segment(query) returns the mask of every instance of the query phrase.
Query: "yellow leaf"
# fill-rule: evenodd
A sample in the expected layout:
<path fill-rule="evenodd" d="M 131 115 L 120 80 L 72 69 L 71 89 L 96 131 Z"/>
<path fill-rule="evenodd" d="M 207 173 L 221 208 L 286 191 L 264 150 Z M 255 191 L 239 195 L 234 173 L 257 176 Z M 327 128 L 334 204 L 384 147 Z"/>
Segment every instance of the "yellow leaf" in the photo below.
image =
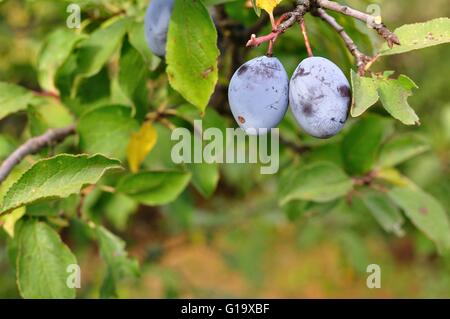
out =
<path fill-rule="evenodd" d="M 413 182 L 405 176 L 402 175 L 398 170 L 391 168 L 383 168 L 377 172 L 377 178 L 387 181 L 392 184 L 395 185 L 403 187 L 410 187 L 415 188 L 418 186 L 415 186 Z"/>
<path fill-rule="evenodd" d="M 274 9 L 282 0 L 256 0 L 256 6 L 266 11 L 270 14 L 272 13 Z"/>
<path fill-rule="evenodd" d="M 14 237 L 14 233 L 15 225 L 18 220 L 22 218 L 25 213 L 26 209 L 25 207 L 22 207 L 12 211 L 11 213 L 1 217 L 0 222 L 3 222 L 3 227 L 7 234 L 12 238 Z"/>
<path fill-rule="evenodd" d="M 142 163 L 151 151 L 155 145 L 158 137 L 157 132 L 153 125 L 153 124 L 150 120 L 149 122 L 145 122 L 138 132 L 132 134 L 128 146 L 127 154 L 129 166 L 131 171 L 136 172 L 138 171 Z"/>

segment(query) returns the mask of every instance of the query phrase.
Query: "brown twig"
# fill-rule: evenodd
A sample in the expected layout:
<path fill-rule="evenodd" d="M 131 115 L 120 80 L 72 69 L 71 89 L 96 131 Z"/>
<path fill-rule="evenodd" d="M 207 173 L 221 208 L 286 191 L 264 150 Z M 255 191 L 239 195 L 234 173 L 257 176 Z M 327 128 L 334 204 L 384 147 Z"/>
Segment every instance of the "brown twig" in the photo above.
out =
<path fill-rule="evenodd" d="M 354 177 L 353 180 L 354 185 L 361 186 L 368 186 L 372 185 L 373 182 L 377 176 L 378 172 L 375 170 L 371 170 L 373 171 L 370 171 L 363 176 L 358 177 Z"/>
<path fill-rule="evenodd" d="M 350 16 L 366 23 L 375 30 L 376 30 L 378 34 L 384 38 L 390 48 L 395 44 L 399 45 L 400 42 L 397 36 L 392 32 L 382 23 L 378 24 L 374 23 L 372 16 L 366 13 L 359 11 L 348 6 L 342 5 L 336 2 L 327 0 L 316 0 L 317 6 L 323 8 L 341 13 Z"/>
<path fill-rule="evenodd" d="M 246 44 L 247 47 L 254 47 L 258 46 L 263 43 L 273 41 L 279 34 L 283 32 L 284 31 L 278 30 L 274 30 L 269 34 L 264 36 L 258 37 L 257 38 L 255 34 L 252 34 L 250 39 Z"/>
<path fill-rule="evenodd" d="M 69 125 L 71 126 L 56 129 L 52 129 L 41 135 L 30 139 L 13 152 L 0 166 L 0 184 L 6 179 L 14 167 L 22 161 L 28 155 L 36 153 L 43 148 L 54 143 L 63 141 L 67 137 L 75 133 L 75 125 Z"/>
<path fill-rule="evenodd" d="M 298 4 L 294 10 L 290 12 L 287 12 L 280 17 L 281 23 L 276 23 L 276 28 L 269 34 L 264 36 L 258 37 L 254 34 L 252 34 L 250 39 L 247 43 L 246 47 L 254 47 L 259 45 L 265 42 L 271 41 L 275 41 L 278 36 L 289 28 L 302 18 L 305 14 L 310 8 L 309 0 L 302 3 Z"/>
<path fill-rule="evenodd" d="M 359 74 L 362 75 L 366 72 L 366 66 L 373 60 L 371 57 L 367 56 L 360 51 L 359 50 L 354 42 L 350 37 L 345 31 L 343 27 L 336 21 L 334 17 L 326 13 L 326 11 L 320 8 L 316 8 L 318 9 L 313 12 L 316 14 L 323 20 L 329 24 L 330 26 L 334 28 L 337 33 L 341 36 L 351 54 L 355 57 L 358 69 Z"/>
<path fill-rule="evenodd" d="M 89 186 L 82 190 L 81 190 L 80 194 L 80 198 L 76 209 L 78 216 L 81 219 L 83 219 L 83 210 L 86 199 L 87 196 L 94 190 L 96 185 L 89 185 Z"/>
<path fill-rule="evenodd" d="M 275 26 L 270 34 L 263 36 L 257 38 L 255 34 L 251 34 L 250 39 L 245 46 L 250 47 L 260 46 L 259 45 L 265 42 L 269 42 L 269 51 L 271 51 L 271 47 L 276 40 L 276 38 L 294 23 L 295 19 L 290 20 L 292 17 L 292 12 L 284 13 L 275 24 Z M 289 23 L 286 24 L 287 19 Z"/>
<path fill-rule="evenodd" d="M 344 40 L 351 53 L 356 57 L 358 65 L 359 72 L 363 73 L 374 61 L 359 51 L 354 43 L 342 27 L 337 23 L 335 19 L 327 14 L 323 9 L 332 10 L 352 17 L 362 21 L 375 30 L 385 39 L 390 48 L 395 44 L 400 44 L 399 38 L 382 23 L 374 23 L 372 16 L 368 14 L 344 5 L 328 0 L 297 0 L 297 5 L 293 11 L 284 13 L 281 19 L 282 22 L 275 23 L 275 27 L 272 32 L 264 36 L 258 37 L 253 33 L 247 43 L 246 47 L 255 47 L 265 42 L 269 42 L 269 48 L 268 53 L 270 56 L 274 43 L 278 36 L 284 32 L 296 22 L 300 23 L 305 40 L 308 55 L 311 56 L 312 52 L 306 33 L 306 29 L 303 20 L 304 15 L 308 12 L 312 11 L 318 15 L 324 20 L 334 27 Z"/>

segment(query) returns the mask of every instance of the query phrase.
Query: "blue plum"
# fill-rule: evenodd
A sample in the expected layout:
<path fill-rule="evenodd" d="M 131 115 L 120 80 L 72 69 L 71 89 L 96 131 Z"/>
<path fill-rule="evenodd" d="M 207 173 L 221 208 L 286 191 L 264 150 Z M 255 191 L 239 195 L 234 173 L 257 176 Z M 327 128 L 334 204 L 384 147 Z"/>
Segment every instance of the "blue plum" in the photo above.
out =
<path fill-rule="evenodd" d="M 174 0 L 151 0 L 150 4 L 146 12 L 145 19 L 145 33 L 147 42 L 152 52 L 156 55 L 161 57 L 165 57 L 166 51 L 167 35 L 171 16 L 173 8 Z"/>
<path fill-rule="evenodd" d="M 229 85 L 228 95 L 230 107 L 234 117 L 239 126 L 249 134 L 254 135 L 266 133 L 270 129 L 276 127 L 282 120 L 287 110 L 288 106 L 289 79 L 284 67 L 278 59 L 274 57 L 261 56 L 253 59 L 242 65 L 234 74 Z"/>
<path fill-rule="evenodd" d="M 301 62 L 295 70 L 290 82 L 289 97 L 291 108 L 295 118 L 304 131 L 313 136 L 319 138 L 329 138 L 341 131 L 347 121 L 349 109 L 351 102 L 351 91 L 349 82 L 339 67 L 329 60 L 321 57 L 309 57 Z"/>

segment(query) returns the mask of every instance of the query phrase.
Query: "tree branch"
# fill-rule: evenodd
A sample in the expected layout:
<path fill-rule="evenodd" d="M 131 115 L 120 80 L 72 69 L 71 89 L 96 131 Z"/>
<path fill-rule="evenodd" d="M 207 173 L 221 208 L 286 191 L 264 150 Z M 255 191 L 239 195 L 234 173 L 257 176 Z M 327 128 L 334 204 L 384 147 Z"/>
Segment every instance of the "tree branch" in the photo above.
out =
<path fill-rule="evenodd" d="M 392 48 L 394 44 L 400 45 L 398 37 L 386 27 L 383 23 L 379 24 L 374 23 L 372 16 L 363 12 L 359 11 L 347 6 L 342 5 L 333 1 L 325 0 L 316 0 L 317 6 L 344 14 L 365 22 L 378 32 L 379 35 L 383 37 L 386 41 L 389 47 Z"/>
<path fill-rule="evenodd" d="M 295 12 L 289 12 L 282 16 L 280 20 L 283 19 L 284 21 L 280 23 L 278 23 L 278 25 L 276 29 L 272 30 L 272 32 L 266 35 L 260 37 L 256 37 L 256 35 L 252 34 L 249 41 L 247 42 L 246 46 L 249 47 L 255 47 L 265 42 L 272 41 L 276 40 L 277 37 L 286 30 L 290 27 L 297 21 L 297 16 L 293 13 Z"/>
<path fill-rule="evenodd" d="M 265 42 L 270 42 L 269 54 L 274 43 L 277 37 L 297 22 L 301 23 L 305 14 L 310 11 L 315 12 L 321 12 L 320 16 L 334 27 L 343 38 L 350 50 L 360 64 L 358 67 L 361 71 L 361 66 L 368 63 L 366 56 L 359 52 L 353 42 L 343 30 L 343 29 L 332 17 L 327 15 L 324 17 L 325 12 L 322 8 L 338 12 L 352 17 L 362 21 L 375 30 L 385 39 L 389 47 L 393 47 L 394 44 L 400 44 L 399 38 L 382 23 L 378 24 L 374 22 L 373 16 L 352 8 L 333 1 L 325 0 L 297 0 L 297 5 L 294 10 L 284 13 L 275 25 L 276 27 L 269 34 L 259 37 L 252 33 L 246 47 L 255 47 Z"/>
<path fill-rule="evenodd" d="M 249 47 L 254 47 L 259 45 L 265 42 L 271 41 L 275 41 L 278 36 L 289 28 L 297 22 L 299 22 L 303 17 L 310 9 L 310 4 L 309 0 L 303 0 L 297 5 L 293 11 L 287 12 L 280 17 L 276 24 L 278 26 L 270 34 L 260 37 L 256 37 L 256 35 L 252 34 L 250 39 L 245 46 Z"/>
<path fill-rule="evenodd" d="M 316 14 L 323 20 L 336 30 L 341 37 L 344 41 L 347 47 L 351 53 L 356 59 L 358 70 L 361 75 L 365 73 L 365 69 L 368 64 L 372 61 L 371 57 L 367 56 L 360 51 L 359 50 L 354 42 L 350 37 L 345 31 L 343 27 L 335 20 L 335 18 L 326 13 L 326 11 L 321 8 L 317 8 L 313 13 Z"/>
<path fill-rule="evenodd" d="M 42 135 L 32 138 L 18 148 L 1 164 L 0 169 L 0 184 L 6 179 L 14 167 L 22 161 L 28 155 L 36 153 L 43 148 L 54 143 L 61 142 L 67 137 L 75 133 L 75 125 L 70 125 L 70 126 L 62 128 L 48 130 L 47 132 Z"/>

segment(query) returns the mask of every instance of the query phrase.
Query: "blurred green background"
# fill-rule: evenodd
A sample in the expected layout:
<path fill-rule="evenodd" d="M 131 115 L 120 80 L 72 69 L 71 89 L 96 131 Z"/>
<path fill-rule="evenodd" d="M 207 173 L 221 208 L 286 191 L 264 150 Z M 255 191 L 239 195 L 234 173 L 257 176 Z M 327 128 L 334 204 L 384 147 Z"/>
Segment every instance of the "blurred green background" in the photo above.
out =
<path fill-rule="evenodd" d="M 433 243 L 407 222 L 405 236 L 399 237 L 385 233 L 363 207 L 356 202 L 354 206 L 320 210 L 296 219 L 278 208 L 276 179 L 259 176 L 257 168 L 246 165 L 240 167 L 223 165 L 218 190 L 210 200 L 184 193 L 174 204 L 157 208 L 139 208 L 126 223 L 117 219 L 112 229 L 126 240 L 129 252 L 141 262 L 142 275 L 139 279 L 122 282 L 120 287 L 121 297 L 167 298 L 188 297 L 273 297 L 277 298 L 354 297 L 450 297 L 450 258 L 437 255 Z M 450 46 L 444 45 L 401 55 L 384 58 L 374 66 L 375 70 L 393 70 L 411 77 L 421 87 L 409 101 L 421 119 L 422 126 L 413 129 L 425 134 L 432 145 L 432 150 L 407 162 L 400 168 L 419 185 L 439 199 L 447 210 L 450 206 L 449 152 L 450 128 Z M 8 81 L 37 90 L 36 58 L 43 40 L 49 32 L 65 23 L 67 2 L 56 0 L 0 0 L 0 81 Z M 449 0 L 386 0 L 377 2 L 347 1 L 360 10 L 370 3 L 379 3 L 384 21 L 392 30 L 406 23 L 420 22 L 449 15 Z M 83 239 L 82 228 L 74 224 L 63 233 L 63 237 L 76 254 L 82 269 L 82 289 L 77 293 L 80 298 L 96 297 L 104 270 L 99 262 L 98 249 Z M 332 31 L 309 15 L 307 19 L 314 52 L 332 59 L 343 68 L 349 69 L 351 60 L 336 44 L 343 46 Z M 290 30 L 279 39 L 275 52 L 285 65 L 291 74 L 299 60 L 306 56 L 298 30 Z M 0 298 L 18 298 L 14 272 L 8 260 L 8 252 L 4 243 L 6 234 L 0 234 Z M 380 265 L 382 272 L 382 289 L 367 289 L 366 284 L 366 266 L 373 263 Z M 2 129 L 21 131 L 17 120 L 1 122 Z M 371 47 L 361 35 L 360 46 L 370 54 Z M 118 209 L 127 210 L 126 203 L 117 202 L 111 210 Z M 249 9 L 245 14 L 256 20 L 253 11 Z M 252 56 L 261 53 L 262 48 L 249 52 Z M 398 130 L 412 130 L 397 123 Z M 94 208 L 99 210 L 108 212 L 108 207 Z M 373 33 L 363 30 L 373 38 Z M 354 23 L 349 19 L 343 19 L 348 23 Z"/>

